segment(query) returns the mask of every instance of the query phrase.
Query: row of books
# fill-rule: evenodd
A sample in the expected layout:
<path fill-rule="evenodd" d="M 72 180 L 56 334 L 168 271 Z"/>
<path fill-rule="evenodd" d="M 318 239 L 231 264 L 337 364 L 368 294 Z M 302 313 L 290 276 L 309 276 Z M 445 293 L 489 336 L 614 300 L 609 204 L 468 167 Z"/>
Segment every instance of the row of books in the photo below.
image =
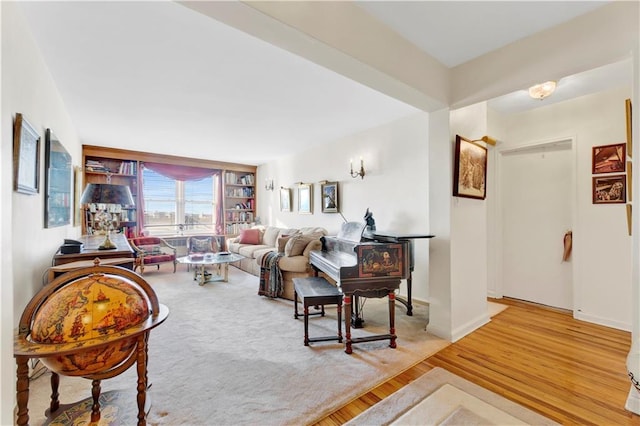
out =
<path fill-rule="evenodd" d="M 85 169 L 86 171 L 95 172 L 111 172 L 101 161 L 97 160 L 92 160 L 88 159 L 86 160 Z"/>
<path fill-rule="evenodd" d="M 225 172 L 225 183 L 228 184 L 255 185 L 255 179 L 253 174 L 240 174 L 233 172 Z"/>
<path fill-rule="evenodd" d="M 255 207 L 255 203 L 253 199 L 250 199 L 245 202 L 241 203 L 236 203 L 232 208 L 230 205 L 226 208 L 233 209 L 231 208 L 240 209 L 253 210 Z"/>
<path fill-rule="evenodd" d="M 237 235 L 238 234 L 244 229 L 248 229 L 253 225 L 249 223 L 235 223 L 233 224 L 227 224 L 225 228 L 225 234 Z"/>
<path fill-rule="evenodd" d="M 254 192 L 253 188 L 243 187 L 238 187 L 236 188 L 227 188 L 226 191 L 226 197 L 252 197 L 254 196 Z"/>
<path fill-rule="evenodd" d="M 254 218 L 254 216 L 253 212 L 241 212 L 227 211 L 225 215 L 226 217 L 226 221 L 229 222 L 253 222 Z"/>
<path fill-rule="evenodd" d="M 136 175 L 137 169 L 137 162 L 131 161 L 123 161 L 120 165 L 118 173 L 121 174 L 132 175 Z"/>
<path fill-rule="evenodd" d="M 87 159 L 85 165 L 85 170 L 90 172 L 94 172 L 115 173 L 129 175 L 135 175 L 137 171 L 137 162 L 133 161 L 122 161 L 119 166 L 117 170 L 113 170 L 108 167 L 102 162 L 98 160 Z"/>

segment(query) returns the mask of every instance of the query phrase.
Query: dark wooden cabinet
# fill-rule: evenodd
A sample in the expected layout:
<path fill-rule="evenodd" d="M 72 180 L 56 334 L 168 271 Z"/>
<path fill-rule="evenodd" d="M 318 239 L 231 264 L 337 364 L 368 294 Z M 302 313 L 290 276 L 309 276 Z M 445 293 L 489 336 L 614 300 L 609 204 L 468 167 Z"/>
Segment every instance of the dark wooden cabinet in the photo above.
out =
<path fill-rule="evenodd" d="M 112 234 L 110 236 L 111 241 L 116 245 L 116 249 L 106 250 L 99 250 L 98 247 L 105 241 L 106 235 L 86 235 L 77 240 L 83 243 L 82 250 L 78 253 L 63 254 L 59 251 L 54 255 L 53 262 L 54 266 L 85 260 L 92 260 L 97 257 L 102 259 L 115 258 L 134 258 L 134 252 L 128 242 L 127 238 L 122 234 Z"/>

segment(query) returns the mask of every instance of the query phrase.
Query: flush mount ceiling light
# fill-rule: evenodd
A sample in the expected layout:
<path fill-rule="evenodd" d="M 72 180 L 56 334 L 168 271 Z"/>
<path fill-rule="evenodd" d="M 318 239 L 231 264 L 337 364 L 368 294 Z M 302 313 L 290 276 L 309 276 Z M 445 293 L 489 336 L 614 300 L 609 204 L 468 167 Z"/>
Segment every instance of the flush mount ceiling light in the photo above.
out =
<path fill-rule="evenodd" d="M 535 85 L 529 88 L 529 94 L 532 98 L 541 100 L 547 97 L 553 93 L 556 87 L 556 81 L 548 81 L 543 83 Z"/>

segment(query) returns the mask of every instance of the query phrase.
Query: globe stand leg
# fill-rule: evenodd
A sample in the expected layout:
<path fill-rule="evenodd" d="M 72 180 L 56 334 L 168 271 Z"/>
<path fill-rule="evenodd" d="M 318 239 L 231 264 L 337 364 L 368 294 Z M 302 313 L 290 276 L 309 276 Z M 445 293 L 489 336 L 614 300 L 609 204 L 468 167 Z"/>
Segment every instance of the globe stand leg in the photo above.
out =
<path fill-rule="evenodd" d="M 60 406 L 59 399 L 59 393 L 58 391 L 60 379 L 58 373 L 52 372 L 50 381 L 52 390 L 50 406 L 50 413 L 53 413 L 58 410 Z"/>
<path fill-rule="evenodd" d="M 138 376 L 137 391 L 138 413 L 138 426 L 146 426 L 146 411 L 145 413 L 147 382 L 148 380 L 147 371 L 147 358 L 148 352 L 147 341 L 148 333 L 144 333 L 139 337 L 137 347 L 137 372 Z"/>
<path fill-rule="evenodd" d="M 100 411 L 100 407 L 99 398 L 101 390 L 100 384 L 100 380 L 92 380 L 92 392 L 93 402 L 91 416 L 91 422 L 94 423 L 99 421 L 101 416 Z"/>
<path fill-rule="evenodd" d="M 16 400 L 17 398 L 17 419 L 16 424 L 19 426 L 28 425 L 29 421 L 28 410 L 29 388 L 28 367 L 28 357 L 19 356 L 16 357 L 17 369 Z"/>

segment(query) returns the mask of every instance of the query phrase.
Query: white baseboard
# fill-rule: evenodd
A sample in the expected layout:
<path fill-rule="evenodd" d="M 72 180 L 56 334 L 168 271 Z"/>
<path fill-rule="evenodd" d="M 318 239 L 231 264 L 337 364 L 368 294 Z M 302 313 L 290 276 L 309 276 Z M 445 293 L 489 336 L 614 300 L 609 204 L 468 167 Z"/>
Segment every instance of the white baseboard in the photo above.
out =
<path fill-rule="evenodd" d="M 461 326 L 456 328 L 452 332 L 452 337 L 451 342 L 454 342 L 469 334 L 477 329 L 482 326 L 490 322 L 490 318 L 487 312 Z"/>
<path fill-rule="evenodd" d="M 638 392 L 632 384 L 625 406 L 625 409 L 634 413 L 640 416 L 640 392 Z"/>
<path fill-rule="evenodd" d="M 496 292 L 493 290 L 489 290 L 487 293 L 487 297 L 489 298 L 500 299 L 502 298 L 502 295 L 500 295 L 498 296 Z"/>
<path fill-rule="evenodd" d="M 426 326 L 426 331 L 431 334 L 439 338 L 447 341 L 448 342 L 452 343 L 453 341 L 450 334 L 448 329 L 445 327 L 440 327 L 437 325 L 430 323 Z"/>
<path fill-rule="evenodd" d="M 587 314 L 581 311 L 574 311 L 574 318 L 580 320 L 601 325 L 625 331 L 632 331 L 631 324 L 599 317 L 594 315 Z"/>

